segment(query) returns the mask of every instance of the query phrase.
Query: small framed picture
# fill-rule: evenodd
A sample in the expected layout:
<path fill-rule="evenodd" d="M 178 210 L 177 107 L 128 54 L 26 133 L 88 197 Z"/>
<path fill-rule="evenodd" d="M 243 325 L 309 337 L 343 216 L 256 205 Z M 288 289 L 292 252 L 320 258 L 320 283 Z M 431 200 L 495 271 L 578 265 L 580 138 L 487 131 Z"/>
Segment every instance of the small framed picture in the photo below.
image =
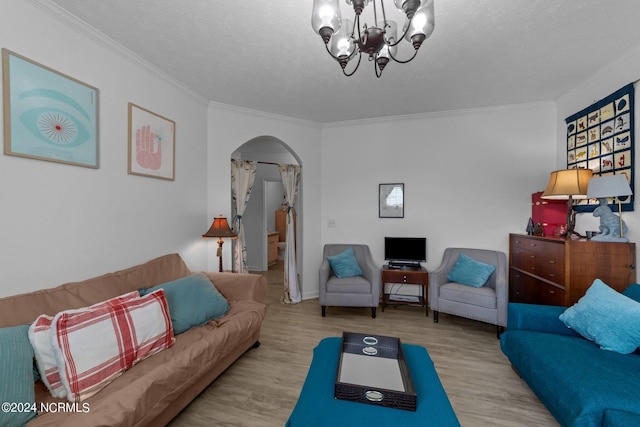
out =
<path fill-rule="evenodd" d="M 132 174 L 169 180 L 175 180 L 175 122 L 129 102 L 128 155 L 128 173 Z"/>
<path fill-rule="evenodd" d="M 379 184 L 379 218 L 404 218 L 404 183 L 396 183 L 390 184 L 386 183 L 384 184 Z"/>

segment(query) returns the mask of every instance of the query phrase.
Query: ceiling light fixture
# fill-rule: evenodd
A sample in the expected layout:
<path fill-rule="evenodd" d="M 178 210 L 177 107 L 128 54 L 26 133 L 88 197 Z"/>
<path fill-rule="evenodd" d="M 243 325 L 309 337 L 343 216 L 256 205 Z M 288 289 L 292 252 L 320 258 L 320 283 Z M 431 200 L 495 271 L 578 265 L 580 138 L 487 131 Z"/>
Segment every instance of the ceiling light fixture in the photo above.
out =
<path fill-rule="evenodd" d="M 397 23 L 387 18 L 383 0 L 345 0 L 347 4 L 352 5 L 355 13 L 354 20 L 342 19 L 339 6 L 337 0 L 314 0 L 312 16 L 312 27 L 321 37 L 329 54 L 339 63 L 345 76 L 352 76 L 358 68 L 363 54 L 367 55 L 374 64 L 376 76 L 380 77 L 383 70 L 390 60 L 400 63 L 407 63 L 414 59 L 421 45 L 433 32 L 435 24 L 434 9 L 434 0 L 393 0 L 396 7 L 406 15 L 401 37 L 397 36 Z M 400 59 L 396 57 L 398 46 L 403 39 L 410 43 L 414 50 L 413 55 L 406 59 Z M 365 7 L 371 3 L 373 4 L 373 23 L 361 25 L 360 18 Z M 346 67 L 350 60 L 355 60 L 357 55 L 357 62 L 354 69 L 350 72 L 346 71 Z M 380 9 L 382 20 L 378 16 L 378 9 Z"/>

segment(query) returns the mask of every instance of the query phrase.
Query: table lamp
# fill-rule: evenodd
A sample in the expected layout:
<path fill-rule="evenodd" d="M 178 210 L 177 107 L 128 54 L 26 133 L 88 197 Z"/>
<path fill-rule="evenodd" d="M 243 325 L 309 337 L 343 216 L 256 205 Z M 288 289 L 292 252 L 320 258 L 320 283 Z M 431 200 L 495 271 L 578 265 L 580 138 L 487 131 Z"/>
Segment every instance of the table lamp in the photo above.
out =
<path fill-rule="evenodd" d="M 567 229 L 563 236 L 570 238 L 573 234 L 580 236 L 580 234 L 574 231 L 575 223 L 575 216 L 576 212 L 573 209 L 573 199 L 587 199 L 587 193 L 588 183 L 592 176 L 592 171 L 589 169 L 566 169 L 551 172 L 549 182 L 541 197 L 547 199 L 568 200 L 567 223 Z"/>
<path fill-rule="evenodd" d="M 215 218 L 212 224 L 207 232 L 203 234 L 203 238 L 218 238 L 218 246 L 216 256 L 220 257 L 219 258 L 219 272 L 223 271 L 222 249 L 223 243 L 223 237 L 234 238 L 238 237 L 230 228 L 226 218 L 220 214 L 219 216 Z"/>
<path fill-rule="evenodd" d="M 628 238 L 625 236 L 627 228 L 622 219 L 622 211 L 620 197 L 628 196 L 632 195 L 631 188 L 625 175 L 610 175 L 593 178 L 589 182 L 588 187 L 587 198 L 599 198 L 600 206 L 594 210 L 593 215 L 600 218 L 600 229 L 601 233 L 593 237 L 592 240 L 603 241 L 620 241 L 627 242 Z M 619 215 L 613 214 L 607 203 L 607 198 L 614 198 L 617 203 Z"/>

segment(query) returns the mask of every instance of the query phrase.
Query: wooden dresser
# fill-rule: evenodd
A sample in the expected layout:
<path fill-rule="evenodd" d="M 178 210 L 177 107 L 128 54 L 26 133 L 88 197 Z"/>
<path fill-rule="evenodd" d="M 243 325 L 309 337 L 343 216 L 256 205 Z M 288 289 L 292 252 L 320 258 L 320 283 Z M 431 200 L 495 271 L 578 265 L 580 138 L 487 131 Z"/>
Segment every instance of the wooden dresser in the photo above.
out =
<path fill-rule="evenodd" d="M 597 277 L 614 289 L 621 291 L 636 281 L 635 262 L 635 243 L 605 242 L 590 241 L 585 239 L 575 240 L 561 238 L 532 236 L 520 234 L 510 234 L 509 269 L 509 301 L 515 302 L 567 306 L 574 305 Z"/>

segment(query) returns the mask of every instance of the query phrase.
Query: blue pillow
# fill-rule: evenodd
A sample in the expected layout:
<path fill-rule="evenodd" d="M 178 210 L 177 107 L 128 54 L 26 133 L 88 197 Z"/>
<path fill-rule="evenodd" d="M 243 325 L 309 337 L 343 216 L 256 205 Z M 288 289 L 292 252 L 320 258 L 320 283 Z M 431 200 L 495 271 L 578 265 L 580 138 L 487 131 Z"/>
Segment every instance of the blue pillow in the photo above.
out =
<path fill-rule="evenodd" d="M 599 345 L 602 349 L 624 354 L 628 354 L 634 352 L 636 348 L 640 347 L 640 303 L 633 300 L 612 289 L 599 279 L 596 279 L 589 288 L 585 294 L 576 304 L 569 308 L 559 317 L 569 328 L 573 329 L 581 335 Z"/>
<path fill-rule="evenodd" d="M 638 302 L 640 302 L 640 284 L 636 283 L 628 286 L 622 293 L 624 295 Z"/>
<path fill-rule="evenodd" d="M 352 248 L 348 248 L 348 249 L 336 255 L 327 257 L 328 260 L 335 274 L 339 278 L 344 278 L 356 276 L 361 276 L 363 273 L 356 259 Z"/>
<path fill-rule="evenodd" d="M 22 405 L 30 404 L 35 408 L 35 399 L 33 369 L 34 352 L 28 337 L 28 331 L 29 325 L 24 325 L 0 329 L 0 402 L 16 403 Z M 37 412 L 22 411 L 22 406 L 14 411 L 0 411 L 0 426 L 16 426 L 24 424 L 36 416 Z"/>
<path fill-rule="evenodd" d="M 484 286 L 491 275 L 496 269 L 496 266 L 480 262 L 462 253 L 461 252 L 453 268 L 449 273 L 447 277 L 450 281 L 478 288 Z"/>
<path fill-rule="evenodd" d="M 193 327 L 202 325 L 210 320 L 223 316 L 229 311 L 230 307 L 226 300 L 203 272 L 145 289 L 139 289 L 142 296 L 160 289 L 164 289 L 175 335 L 185 332 Z"/>

